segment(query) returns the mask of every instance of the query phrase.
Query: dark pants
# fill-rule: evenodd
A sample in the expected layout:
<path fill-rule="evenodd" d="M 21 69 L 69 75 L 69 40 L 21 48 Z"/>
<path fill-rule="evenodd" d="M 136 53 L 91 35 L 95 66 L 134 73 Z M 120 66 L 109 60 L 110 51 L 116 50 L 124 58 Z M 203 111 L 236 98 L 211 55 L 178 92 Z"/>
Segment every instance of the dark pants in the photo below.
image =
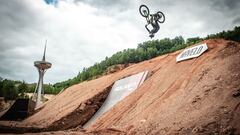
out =
<path fill-rule="evenodd" d="M 153 34 L 157 33 L 160 28 L 159 24 L 156 22 L 154 25 L 153 23 L 151 24 L 153 28 L 150 32 L 152 34 Z"/>

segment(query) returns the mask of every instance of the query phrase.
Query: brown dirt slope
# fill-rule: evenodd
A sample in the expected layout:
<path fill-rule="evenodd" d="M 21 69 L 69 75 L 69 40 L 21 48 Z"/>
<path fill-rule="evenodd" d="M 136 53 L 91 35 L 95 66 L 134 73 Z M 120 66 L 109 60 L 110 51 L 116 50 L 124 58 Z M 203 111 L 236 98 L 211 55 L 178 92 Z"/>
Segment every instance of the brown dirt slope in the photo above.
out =
<path fill-rule="evenodd" d="M 209 40 L 204 42 L 208 44 L 209 50 L 198 58 L 177 63 L 176 63 L 175 59 L 179 52 L 156 58 L 160 66 L 160 68 L 141 86 L 137 90 L 106 113 L 93 125 L 88 130 L 96 130 L 114 128 L 130 134 L 203 134 L 240 134 L 240 45 L 239 43 L 222 40 Z"/>
<path fill-rule="evenodd" d="M 0 122 L 0 125 L 9 126 L 11 127 L 10 132 L 23 132 L 28 131 L 33 132 L 37 132 L 40 130 L 48 131 L 49 130 L 60 130 L 72 128 L 82 125 L 94 114 L 100 106 L 106 97 L 114 82 L 120 79 L 143 71 L 144 70 L 148 70 L 152 73 L 159 69 L 161 65 L 157 62 L 168 55 L 152 60 L 143 62 L 138 64 L 134 64 L 128 67 L 121 71 L 118 71 L 112 74 L 110 74 L 94 80 L 88 81 L 72 86 L 45 103 L 44 106 L 33 115 L 21 122 Z"/>
<path fill-rule="evenodd" d="M 116 72 L 91 81 L 80 83 L 69 88 L 62 93 L 58 95 L 53 99 L 48 101 L 42 109 L 27 119 L 22 122 L 16 123 L 11 123 L 13 128 L 20 127 L 33 127 L 54 130 L 60 130 L 73 128 L 84 124 L 101 105 L 108 93 L 113 83 L 117 80 L 130 75 L 146 70 L 150 71 L 150 76 L 139 88 L 116 105 L 101 117 L 90 127 L 85 131 L 78 131 L 87 134 L 180 134 L 240 134 L 240 54 L 240 44 L 235 42 L 217 39 L 219 40 L 208 40 L 203 42 L 208 44 L 209 50 L 199 57 L 182 62 L 176 63 L 176 57 L 181 51 L 157 57 L 153 59 L 129 66 L 121 71 Z M 69 132 L 60 132 L 67 135 Z M 10 125 L 6 122 L 1 124 Z"/>

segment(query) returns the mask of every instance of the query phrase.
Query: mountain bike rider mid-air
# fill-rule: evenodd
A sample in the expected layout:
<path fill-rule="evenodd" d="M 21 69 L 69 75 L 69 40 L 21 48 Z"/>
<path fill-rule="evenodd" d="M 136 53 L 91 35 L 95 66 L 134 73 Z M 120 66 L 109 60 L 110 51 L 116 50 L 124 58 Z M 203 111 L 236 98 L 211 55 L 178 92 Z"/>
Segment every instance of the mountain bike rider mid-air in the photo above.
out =
<path fill-rule="evenodd" d="M 152 38 L 153 38 L 155 33 L 157 33 L 160 28 L 160 27 L 159 23 L 163 23 L 165 21 L 165 17 L 163 13 L 159 11 L 158 12 L 154 14 L 150 14 L 149 11 L 148 7 L 145 5 L 141 5 L 139 8 L 140 14 L 144 17 L 145 17 L 147 21 L 147 25 L 146 23 L 145 27 L 148 31 L 150 35 L 148 36 Z M 151 24 L 152 28 L 150 31 L 148 27 L 149 25 L 150 24 Z"/>
<path fill-rule="evenodd" d="M 150 15 L 150 20 L 147 21 L 148 24 L 145 25 L 145 27 L 148 31 L 150 35 L 148 35 L 152 38 L 153 38 L 155 33 L 157 33 L 160 28 L 160 27 L 157 21 L 158 19 L 159 18 L 160 18 L 158 14 L 152 14 L 154 15 Z M 153 28 L 152 30 L 149 30 L 147 26 L 149 26 L 147 25 L 151 24 Z"/>

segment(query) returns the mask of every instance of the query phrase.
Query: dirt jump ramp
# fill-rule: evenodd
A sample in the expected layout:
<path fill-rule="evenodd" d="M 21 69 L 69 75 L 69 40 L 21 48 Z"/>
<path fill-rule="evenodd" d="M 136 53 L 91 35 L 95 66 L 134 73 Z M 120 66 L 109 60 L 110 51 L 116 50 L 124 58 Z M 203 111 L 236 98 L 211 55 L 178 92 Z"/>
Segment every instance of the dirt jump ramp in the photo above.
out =
<path fill-rule="evenodd" d="M 11 125 L 12 129 L 23 128 L 38 128 L 42 131 L 53 130 L 65 130 L 83 126 L 94 114 L 100 108 L 110 91 L 115 81 L 146 70 L 149 70 L 149 77 L 144 83 L 129 95 L 115 105 L 84 130 L 50 132 L 53 134 L 57 133 L 70 134 L 74 132 L 81 134 L 164 134 L 240 134 L 240 43 L 218 39 L 204 41 L 200 43 L 206 43 L 208 47 L 207 51 L 197 58 L 192 59 L 179 62 L 176 62 L 176 58 L 183 50 L 157 57 L 153 59 L 134 64 L 122 70 L 99 78 L 94 80 L 84 82 L 73 86 L 67 89 L 45 104 L 42 109 L 30 117 L 20 123 L 0 122 L 1 125 L 7 126 Z"/>

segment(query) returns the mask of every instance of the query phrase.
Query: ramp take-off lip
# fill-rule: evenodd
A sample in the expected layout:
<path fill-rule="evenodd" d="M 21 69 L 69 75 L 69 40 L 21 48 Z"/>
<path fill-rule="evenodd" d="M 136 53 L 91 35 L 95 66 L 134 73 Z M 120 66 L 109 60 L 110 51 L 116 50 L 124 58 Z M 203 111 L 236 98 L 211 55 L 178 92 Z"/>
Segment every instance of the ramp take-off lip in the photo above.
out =
<path fill-rule="evenodd" d="M 96 121 L 102 114 L 106 112 L 116 104 L 127 96 L 139 87 L 145 80 L 147 76 L 148 72 L 149 71 L 144 71 L 139 73 L 122 79 L 115 82 L 109 94 L 109 95 L 101 107 L 94 115 L 84 126 L 84 128 L 86 128 L 88 127 Z"/>

